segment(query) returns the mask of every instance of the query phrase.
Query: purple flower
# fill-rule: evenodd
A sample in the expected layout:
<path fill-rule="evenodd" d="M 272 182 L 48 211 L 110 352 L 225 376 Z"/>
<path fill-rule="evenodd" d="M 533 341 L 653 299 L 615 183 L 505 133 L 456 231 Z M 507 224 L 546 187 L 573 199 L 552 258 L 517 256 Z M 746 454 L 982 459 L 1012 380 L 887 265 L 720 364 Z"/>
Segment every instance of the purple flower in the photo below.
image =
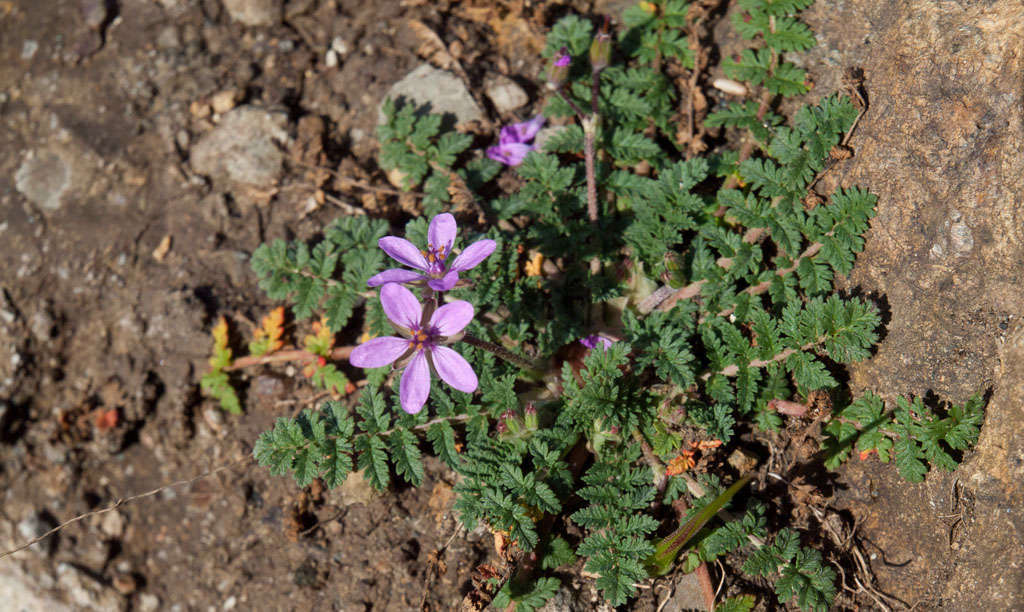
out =
<path fill-rule="evenodd" d="M 425 281 L 429 287 L 437 291 L 446 291 L 455 286 L 459 279 L 459 272 L 472 269 L 496 249 L 495 240 L 485 239 L 475 242 L 464 249 L 449 265 L 448 261 L 457 231 L 456 221 L 450 213 L 442 213 L 432 218 L 428 230 L 428 242 L 426 251 L 422 251 L 406 239 L 390 236 L 381 238 L 378 243 L 381 249 L 396 261 L 416 269 L 420 272 L 396 268 L 383 271 L 370 278 L 367 283 L 371 288 L 390 283 L 402 283 L 418 281 Z"/>
<path fill-rule="evenodd" d="M 400 384 L 400 401 L 404 411 L 414 415 L 421 410 L 429 395 L 432 368 L 448 384 L 458 390 L 468 393 L 474 392 L 478 385 L 478 379 L 470 364 L 459 354 L 444 345 L 446 339 L 461 332 L 474 316 L 473 306 L 465 301 L 458 300 L 443 305 L 433 312 L 428 322 L 424 323 L 421 305 L 410 290 L 397 283 L 388 283 L 380 289 L 380 300 L 386 315 L 405 337 L 375 337 L 352 350 L 349 360 L 353 366 L 365 368 L 381 367 L 402 360 L 406 363 Z"/>
<path fill-rule="evenodd" d="M 536 148 L 534 145 L 526 143 L 534 138 L 544 124 L 544 116 L 537 116 L 531 120 L 506 126 L 500 130 L 499 145 L 488 148 L 486 153 L 489 158 L 507 165 L 516 166 L 520 164 L 528 153 Z"/>
<path fill-rule="evenodd" d="M 563 46 L 554 61 L 554 65 L 560 67 L 564 67 L 568 66 L 571 62 L 571 57 L 568 52 L 567 48 Z"/>
<path fill-rule="evenodd" d="M 605 349 L 609 348 L 613 342 L 612 340 L 596 334 L 592 334 L 580 339 L 580 343 L 588 349 L 594 349 L 600 344 L 604 350 Z"/>

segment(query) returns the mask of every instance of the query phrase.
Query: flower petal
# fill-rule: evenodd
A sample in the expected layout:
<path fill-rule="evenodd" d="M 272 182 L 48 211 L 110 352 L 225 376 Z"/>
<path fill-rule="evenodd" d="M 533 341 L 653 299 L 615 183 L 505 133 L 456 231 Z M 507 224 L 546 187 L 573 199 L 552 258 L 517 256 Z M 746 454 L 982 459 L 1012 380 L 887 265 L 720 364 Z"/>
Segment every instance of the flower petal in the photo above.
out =
<path fill-rule="evenodd" d="M 368 287 L 375 287 L 390 283 L 402 283 L 411 282 L 425 278 L 422 274 L 408 270 L 395 268 L 386 270 L 371 277 L 367 282 Z"/>
<path fill-rule="evenodd" d="M 380 301 L 387 317 L 394 323 L 405 328 L 417 328 L 421 325 L 422 313 L 422 308 L 419 302 L 410 290 L 397 283 L 387 283 L 380 289 Z"/>
<path fill-rule="evenodd" d="M 458 271 L 452 270 L 445 274 L 445 276 L 439 279 L 429 279 L 427 283 L 429 287 L 437 291 L 448 291 L 458 282 L 459 278 Z"/>
<path fill-rule="evenodd" d="M 451 266 L 451 270 L 458 271 L 464 271 L 473 268 L 483 261 L 488 256 L 493 253 L 496 247 L 496 241 L 489 239 L 484 239 L 473 243 L 464 249 L 457 257 Z"/>
<path fill-rule="evenodd" d="M 523 143 L 520 139 L 520 135 L 518 130 L 516 130 L 514 126 L 510 125 L 502 127 L 499 133 L 499 146 L 503 147 L 510 144 Z"/>
<path fill-rule="evenodd" d="M 474 392 L 478 385 L 478 378 L 470 365 L 461 355 L 447 347 L 439 346 L 430 350 L 434 366 L 440 378 L 455 389 L 468 393 Z"/>
<path fill-rule="evenodd" d="M 430 383 L 430 372 L 425 352 L 420 349 L 405 369 L 400 384 L 400 400 L 403 410 L 410 414 L 416 414 L 421 410 L 429 395 Z"/>
<path fill-rule="evenodd" d="M 470 303 L 462 300 L 458 300 L 445 304 L 436 310 L 431 317 L 430 324 L 441 336 L 451 336 L 456 334 L 466 327 L 472 319 L 474 315 L 474 308 Z"/>
<path fill-rule="evenodd" d="M 612 345 L 613 341 L 597 334 L 592 334 L 578 340 L 582 345 L 590 349 L 595 349 L 600 343 L 602 349 L 606 349 Z"/>
<path fill-rule="evenodd" d="M 446 255 L 449 253 L 454 242 L 457 230 L 457 225 L 454 216 L 449 213 L 443 213 L 434 217 L 431 221 L 428 230 L 428 246 L 438 248 L 443 246 Z"/>
<path fill-rule="evenodd" d="M 410 242 L 403 238 L 387 236 L 379 239 L 378 244 L 381 249 L 391 257 L 397 261 L 411 267 L 426 271 L 428 266 L 426 259 L 420 251 Z"/>
<path fill-rule="evenodd" d="M 409 348 L 409 341 L 402 338 L 388 336 L 374 338 L 354 348 L 350 354 L 349 361 L 354 367 L 369 368 L 380 367 L 391 363 L 403 355 Z"/>
<path fill-rule="evenodd" d="M 518 142 L 523 143 L 533 139 L 540 130 L 544 124 L 545 120 L 541 114 L 530 120 L 508 126 L 515 130 L 518 137 Z"/>
<path fill-rule="evenodd" d="M 516 166 L 521 164 L 526 155 L 535 148 L 531 145 L 515 143 L 510 143 L 488 148 L 486 153 L 489 158 L 507 165 Z"/>

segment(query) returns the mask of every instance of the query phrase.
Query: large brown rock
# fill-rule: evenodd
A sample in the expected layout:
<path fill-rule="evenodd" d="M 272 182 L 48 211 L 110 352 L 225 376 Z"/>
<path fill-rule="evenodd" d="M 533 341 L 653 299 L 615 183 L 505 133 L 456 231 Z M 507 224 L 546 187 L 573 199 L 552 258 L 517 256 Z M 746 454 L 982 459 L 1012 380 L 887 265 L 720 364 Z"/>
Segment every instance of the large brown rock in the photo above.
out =
<path fill-rule="evenodd" d="M 885 333 L 875 356 L 851 369 L 855 393 L 869 388 L 891 399 L 898 395 L 934 395 L 960 403 L 977 390 L 991 393 L 980 443 L 956 473 L 932 472 L 921 486 L 902 483 L 891 466 L 855 462 L 845 468 L 843 477 L 849 488 L 839 501 L 864 520 L 858 533 L 867 541 L 881 589 L 923 609 L 1024 609 L 1024 440 L 1018 430 L 1024 418 L 1024 323 L 1021 318 L 1024 290 L 1024 26 L 1020 2 L 857 1 L 818 3 L 804 16 L 820 39 L 808 65 L 822 94 L 838 89 L 844 68 L 863 67 L 870 106 L 850 142 L 856 155 L 822 184 L 863 185 L 879 196 L 878 212 L 847 287 L 877 297 L 886 312 Z"/>

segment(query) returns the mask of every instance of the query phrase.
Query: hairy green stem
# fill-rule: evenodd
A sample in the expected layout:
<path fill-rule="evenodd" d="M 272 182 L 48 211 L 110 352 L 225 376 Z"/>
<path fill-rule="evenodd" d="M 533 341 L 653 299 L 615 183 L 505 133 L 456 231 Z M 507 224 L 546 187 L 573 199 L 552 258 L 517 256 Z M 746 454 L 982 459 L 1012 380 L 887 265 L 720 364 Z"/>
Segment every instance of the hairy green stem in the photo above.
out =
<path fill-rule="evenodd" d="M 543 377 L 543 373 L 536 366 L 526 359 L 512 352 L 497 344 L 476 337 L 466 333 L 462 338 L 462 340 L 473 346 L 487 351 L 503 359 L 540 378 Z"/>

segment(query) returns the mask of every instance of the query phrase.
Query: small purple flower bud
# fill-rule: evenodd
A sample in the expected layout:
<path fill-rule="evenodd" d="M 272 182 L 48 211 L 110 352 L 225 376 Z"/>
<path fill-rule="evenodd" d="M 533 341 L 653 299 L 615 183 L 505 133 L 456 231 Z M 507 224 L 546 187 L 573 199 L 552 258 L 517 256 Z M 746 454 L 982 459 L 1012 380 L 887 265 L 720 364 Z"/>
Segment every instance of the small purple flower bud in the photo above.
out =
<path fill-rule="evenodd" d="M 594 38 L 589 52 L 592 70 L 595 73 L 599 72 L 609 65 L 611 52 L 611 37 L 606 31 L 602 30 Z"/>
<path fill-rule="evenodd" d="M 536 409 L 533 402 L 528 402 L 524 410 L 524 427 L 528 430 L 532 431 L 538 429 L 539 423 Z"/>
<path fill-rule="evenodd" d="M 567 80 L 571 58 L 566 47 L 562 47 L 558 54 L 554 56 L 552 64 L 548 71 L 548 83 L 554 89 L 560 88 Z"/>
<path fill-rule="evenodd" d="M 519 434 L 522 429 L 522 423 L 515 413 L 508 409 L 506 412 L 502 414 L 502 421 L 506 426 L 508 431 L 512 434 Z"/>

